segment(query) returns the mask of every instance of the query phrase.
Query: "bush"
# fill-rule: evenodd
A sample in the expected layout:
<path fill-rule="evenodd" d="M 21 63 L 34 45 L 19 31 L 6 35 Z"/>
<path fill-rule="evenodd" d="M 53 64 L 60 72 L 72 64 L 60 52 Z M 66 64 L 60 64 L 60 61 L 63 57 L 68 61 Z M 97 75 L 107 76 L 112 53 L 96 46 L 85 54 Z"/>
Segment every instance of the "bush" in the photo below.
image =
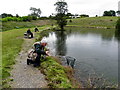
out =
<path fill-rule="evenodd" d="M 22 17 L 23 21 L 31 21 L 32 20 L 32 16 L 24 16 Z"/>
<path fill-rule="evenodd" d="M 115 36 L 119 41 L 120 39 L 120 17 L 117 21 L 116 25 Z"/>
<path fill-rule="evenodd" d="M 17 21 L 23 21 L 23 20 L 20 16 L 19 18 L 18 16 Z"/>
<path fill-rule="evenodd" d="M 116 29 L 120 32 L 120 17 L 117 21 L 116 25 Z"/>
<path fill-rule="evenodd" d="M 22 21 L 22 20 L 19 16 L 18 18 L 16 17 L 5 17 L 7 18 L 2 18 L 3 23 L 4 22 L 11 21 Z"/>
<path fill-rule="evenodd" d="M 13 21 L 14 20 L 13 17 L 6 17 L 6 20 L 9 21 Z"/>
<path fill-rule="evenodd" d="M 3 23 L 4 22 L 11 21 L 23 21 L 27 22 L 25 21 L 37 20 L 37 17 L 35 16 L 25 16 L 21 17 L 10 17 L 2 18 Z"/>
<path fill-rule="evenodd" d="M 42 17 L 38 18 L 41 20 L 50 19 L 48 17 Z"/>
<path fill-rule="evenodd" d="M 32 16 L 32 20 L 37 20 L 37 17 L 36 16 Z"/>
<path fill-rule="evenodd" d="M 8 21 L 7 18 L 2 18 L 2 22 L 7 22 Z"/>
<path fill-rule="evenodd" d="M 89 15 L 83 14 L 81 15 L 79 16 L 81 17 L 89 17 Z"/>

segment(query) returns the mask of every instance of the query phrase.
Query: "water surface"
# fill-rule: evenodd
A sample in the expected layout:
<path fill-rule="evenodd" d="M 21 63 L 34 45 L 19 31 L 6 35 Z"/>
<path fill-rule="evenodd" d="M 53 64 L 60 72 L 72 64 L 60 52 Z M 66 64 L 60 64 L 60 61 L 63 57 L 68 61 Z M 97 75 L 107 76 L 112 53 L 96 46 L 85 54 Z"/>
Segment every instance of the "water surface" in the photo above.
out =
<path fill-rule="evenodd" d="M 47 37 L 46 38 L 48 42 L 48 45 L 53 55 L 70 56 L 76 58 L 75 67 L 75 75 L 78 80 L 82 82 L 83 79 L 83 81 L 91 74 L 96 73 L 96 74 L 101 76 L 103 74 L 105 79 L 110 82 L 117 83 L 118 79 L 118 42 L 114 34 L 114 30 L 108 29 L 91 29 L 70 27 L 65 29 L 67 30 L 63 32 L 59 31 L 49 33 L 49 36 Z"/>

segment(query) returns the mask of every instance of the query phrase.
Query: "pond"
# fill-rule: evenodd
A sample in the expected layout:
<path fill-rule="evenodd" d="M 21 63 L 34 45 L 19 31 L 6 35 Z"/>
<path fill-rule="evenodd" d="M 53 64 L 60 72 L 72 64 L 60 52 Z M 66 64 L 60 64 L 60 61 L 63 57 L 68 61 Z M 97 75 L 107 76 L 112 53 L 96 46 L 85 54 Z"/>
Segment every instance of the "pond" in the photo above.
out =
<path fill-rule="evenodd" d="M 89 84 L 88 80 L 94 76 L 94 83 L 96 78 L 100 77 L 105 79 L 101 79 L 101 81 L 105 81 L 105 82 L 109 83 L 109 82 L 113 84 L 117 84 L 118 80 L 118 42 L 116 38 L 115 39 L 114 29 L 102 29 L 88 28 L 70 27 L 66 27 L 64 32 L 58 31 L 54 32 L 50 32 L 48 37 L 44 37 L 44 39 L 46 39 L 48 43 L 49 48 L 52 55 L 69 56 L 76 58 L 74 70 L 75 70 L 75 76 L 79 82 L 81 82 L 86 88 L 88 83 Z M 101 82 L 102 85 L 103 82 Z M 99 84 L 100 86 L 100 83 Z"/>

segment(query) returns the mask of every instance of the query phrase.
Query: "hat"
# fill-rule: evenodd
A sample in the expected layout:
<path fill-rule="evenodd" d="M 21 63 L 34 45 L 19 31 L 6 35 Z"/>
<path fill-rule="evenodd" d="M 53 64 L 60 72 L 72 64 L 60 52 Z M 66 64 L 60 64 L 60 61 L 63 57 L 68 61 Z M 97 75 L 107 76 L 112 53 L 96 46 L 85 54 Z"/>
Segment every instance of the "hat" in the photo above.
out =
<path fill-rule="evenodd" d="M 47 43 L 47 42 L 44 38 L 43 40 L 42 38 L 41 43 Z"/>
<path fill-rule="evenodd" d="M 41 42 L 35 42 L 34 45 L 37 44 L 41 44 Z"/>

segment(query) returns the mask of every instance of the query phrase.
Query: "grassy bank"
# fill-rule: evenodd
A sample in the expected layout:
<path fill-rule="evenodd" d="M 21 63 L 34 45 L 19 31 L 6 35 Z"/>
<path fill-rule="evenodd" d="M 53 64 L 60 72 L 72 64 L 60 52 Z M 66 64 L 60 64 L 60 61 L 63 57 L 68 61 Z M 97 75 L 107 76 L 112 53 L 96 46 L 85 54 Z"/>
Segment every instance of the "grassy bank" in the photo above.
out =
<path fill-rule="evenodd" d="M 32 20 L 34 21 L 26 22 L 18 22 L 14 21 L 2 22 L 2 30 L 4 31 L 14 29 L 27 28 L 29 28 L 37 26 L 39 27 L 45 25 L 51 25 L 55 23 L 55 21 L 51 20 Z"/>
<path fill-rule="evenodd" d="M 58 64 L 59 60 L 58 62 L 57 58 L 53 57 L 47 57 L 46 59 L 42 60 L 41 66 L 40 68 L 42 73 L 46 76 L 46 80 L 48 80 L 48 84 L 49 88 L 79 88 L 79 86 L 76 82 L 73 77 L 73 71 L 71 67 L 63 67 L 59 62 Z"/>
<path fill-rule="evenodd" d="M 115 28 L 116 22 L 118 18 L 119 17 L 87 17 L 85 18 L 81 18 L 71 19 L 72 21 L 71 23 L 69 19 L 68 21 L 68 25 L 66 26 L 77 26 L 82 27 L 86 27 L 90 28 L 88 27 L 99 28 Z"/>

